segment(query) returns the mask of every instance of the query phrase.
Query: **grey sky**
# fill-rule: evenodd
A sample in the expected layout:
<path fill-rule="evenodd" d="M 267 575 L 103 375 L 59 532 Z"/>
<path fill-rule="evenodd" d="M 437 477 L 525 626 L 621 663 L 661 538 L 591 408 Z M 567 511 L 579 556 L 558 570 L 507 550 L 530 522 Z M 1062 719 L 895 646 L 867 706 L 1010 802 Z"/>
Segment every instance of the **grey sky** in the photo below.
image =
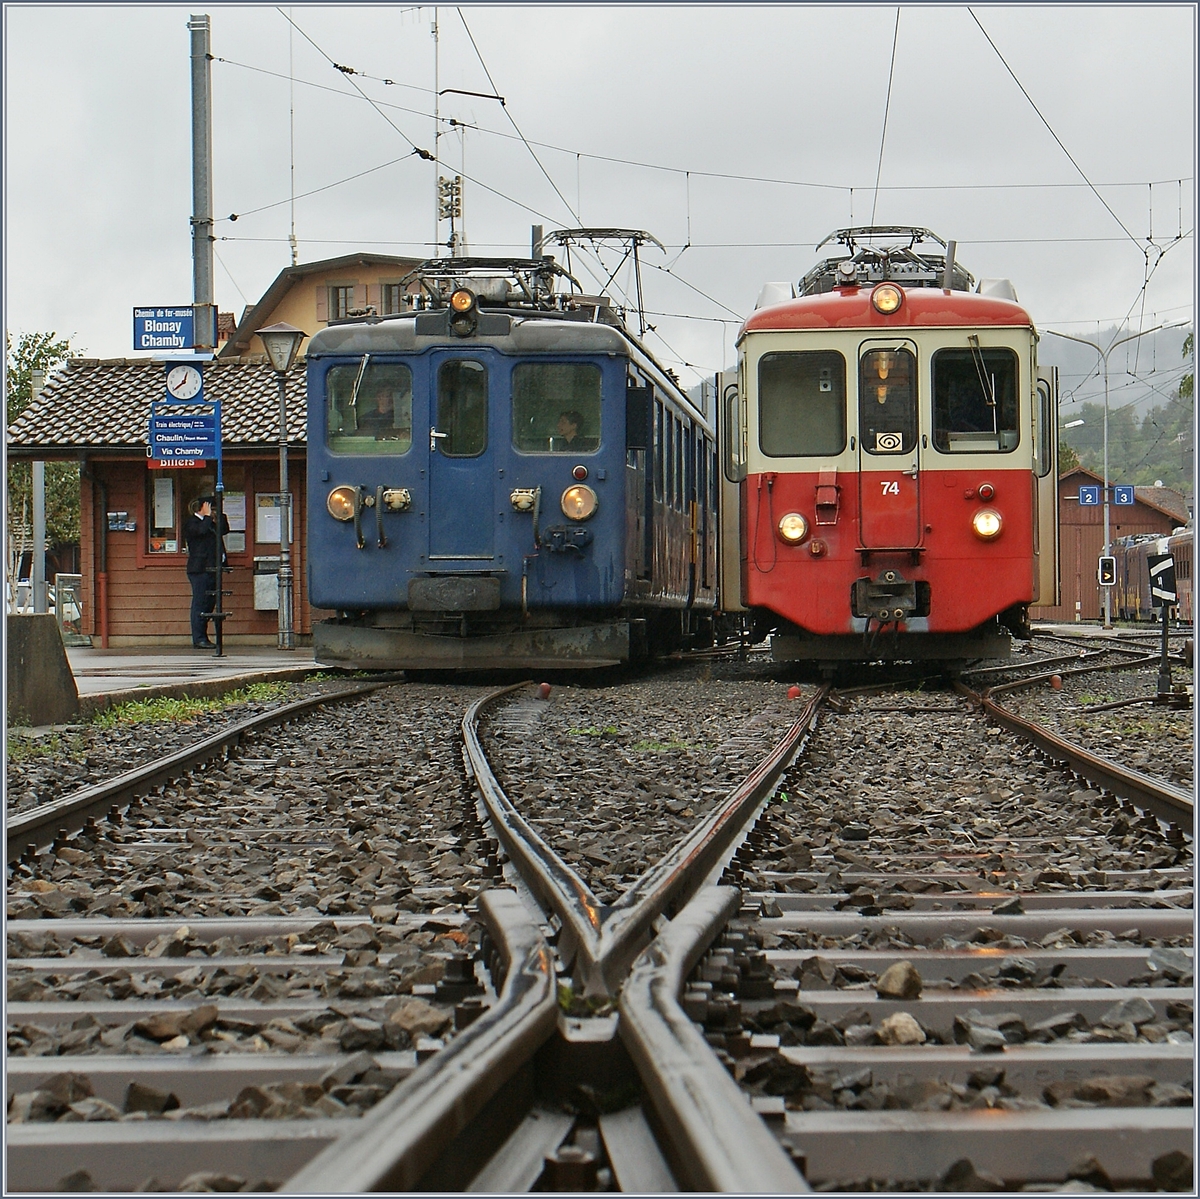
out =
<path fill-rule="evenodd" d="M 559 197 L 495 100 L 444 95 L 441 115 L 479 127 L 441 137 L 447 175 L 466 167 L 465 226 L 471 253 L 528 251 L 530 223 L 643 227 L 668 245 L 666 255 L 647 250 L 646 299 L 659 335 L 647 341 L 688 382 L 731 361 L 734 332 L 766 280 L 797 279 L 817 260 L 812 247 L 838 226 L 876 222 L 920 224 L 958 242 L 958 260 L 977 277 L 1010 277 L 1036 324 L 1092 337 L 1128 316 L 1134 328 L 1191 319 L 1194 292 L 1195 10 L 1192 5 L 1021 5 L 974 8 L 991 39 L 1104 202 L 1087 187 L 964 6 L 902 8 L 879 194 L 874 189 L 897 8 L 877 6 L 465 6 L 461 11 L 507 108 L 561 193 Z M 363 249 L 426 256 L 433 240 L 434 170 L 408 144 L 433 148 L 431 8 L 298 6 L 286 10 L 319 51 L 272 6 L 118 7 L 14 4 L 6 7 L 6 326 L 10 331 L 54 329 L 98 357 L 130 356 L 133 305 L 191 302 L 188 12 L 211 14 L 213 62 L 216 213 L 246 215 L 217 223 L 217 296 L 221 309 L 239 314 L 289 262 L 289 52 L 294 76 L 295 193 L 306 193 L 399 158 L 400 162 L 295 202 L 295 221 L 302 262 Z M 439 11 L 440 88 L 492 91 L 456 8 Z M 363 101 L 329 59 L 363 73 L 355 80 L 389 118 Z M 1143 293 L 1152 214 L 1155 269 Z"/>

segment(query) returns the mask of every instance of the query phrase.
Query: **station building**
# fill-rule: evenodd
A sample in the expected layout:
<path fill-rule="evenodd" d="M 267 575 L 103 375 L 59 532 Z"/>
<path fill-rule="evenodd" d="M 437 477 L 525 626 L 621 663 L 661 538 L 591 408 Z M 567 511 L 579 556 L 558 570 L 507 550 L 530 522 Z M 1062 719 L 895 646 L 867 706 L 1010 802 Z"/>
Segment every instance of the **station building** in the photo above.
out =
<path fill-rule="evenodd" d="M 1058 486 L 1059 522 L 1059 562 L 1061 586 L 1059 605 L 1030 606 L 1031 619 L 1065 622 L 1100 620 L 1103 614 L 1103 600 L 1097 576 L 1098 562 L 1104 547 L 1104 521 L 1102 505 L 1082 506 L 1078 503 L 1080 486 L 1103 486 L 1103 477 L 1081 466 L 1061 475 Z M 1110 534 L 1112 541 L 1135 534 L 1169 535 L 1177 528 L 1186 524 L 1190 517 L 1186 496 L 1170 488 L 1137 486 L 1134 505 L 1110 505 Z"/>
<path fill-rule="evenodd" d="M 79 462 L 81 474 L 81 527 L 78 561 L 82 584 L 81 633 L 103 648 L 190 644 L 190 595 L 182 530 L 192 500 L 216 488 L 216 463 L 160 469 L 147 457 L 150 402 L 163 399 L 165 366 L 148 358 L 112 359 L 74 358 L 60 366 L 8 430 L 8 455 L 14 459 Z M 332 320 L 371 305 L 380 313 L 400 310 L 403 278 L 419 261 L 387 255 L 358 254 L 286 268 L 237 322 L 221 314 L 217 358 L 205 366 L 205 400 L 221 402 L 224 506 L 231 530 L 226 542 L 230 571 L 224 578 L 227 644 L 275 644 L 278 631 L 277 572 L 281 533 L 278 382 L 254 330 L 283 321 L 314 334 Z M 295 591 L 293 624 L 299 644 L 307 643 L 313 624 L 328 615 L 307 603 L 306 397 L 304 352 L 307 338 L 286 381 L 288 480 L 293 516 L 291 549 Z"/>

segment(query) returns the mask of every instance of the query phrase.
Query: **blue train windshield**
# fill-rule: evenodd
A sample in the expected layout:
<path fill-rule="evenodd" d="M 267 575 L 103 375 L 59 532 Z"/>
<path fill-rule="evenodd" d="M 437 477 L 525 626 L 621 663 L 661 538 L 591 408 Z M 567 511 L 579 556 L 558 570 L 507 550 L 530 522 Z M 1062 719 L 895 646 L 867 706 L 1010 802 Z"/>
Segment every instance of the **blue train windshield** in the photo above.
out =
<path fill-rule="evenodd" d="M 358 362 L 336 365 L 326 374 L 326 444 L 334 452 L 352 452 L 358 454 L 404 454 L 412 447 L 412 373 L 406 365 L 391 363 L 372 363 L 365 357 Z"/>
<path fill-rule="evenodd" d="M 521 363 L 514 367 L 512 385 L 513 446 L 520 451 L 530 453 L 571 453 L 592 452 L 598 448 L 601 423 L 601 371 L 597 365 L 590 363 Z"/>

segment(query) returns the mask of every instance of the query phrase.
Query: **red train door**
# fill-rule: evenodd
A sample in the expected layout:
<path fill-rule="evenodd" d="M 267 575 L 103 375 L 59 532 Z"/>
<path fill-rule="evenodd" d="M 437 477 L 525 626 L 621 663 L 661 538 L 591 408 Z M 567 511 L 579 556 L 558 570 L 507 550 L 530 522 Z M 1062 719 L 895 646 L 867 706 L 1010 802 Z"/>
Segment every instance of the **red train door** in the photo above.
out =
<path fill-rule="evenodd" d="M 878 342 L 864 344 L 859 361 L 859 497 L 860 545 L 872 549 L 908 549 L 920 545 L 920 476 L 915 347 L 892 342 L 882 347 Z"/>

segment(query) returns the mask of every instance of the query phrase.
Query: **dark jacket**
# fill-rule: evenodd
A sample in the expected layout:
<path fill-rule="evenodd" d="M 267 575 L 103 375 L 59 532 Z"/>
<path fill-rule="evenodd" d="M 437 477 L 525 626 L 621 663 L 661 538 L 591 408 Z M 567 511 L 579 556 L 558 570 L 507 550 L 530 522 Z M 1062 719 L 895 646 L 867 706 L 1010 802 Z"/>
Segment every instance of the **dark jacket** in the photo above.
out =
<path fill-rule="evenodd" d="M 188 549 L 187 574 L 193 575 L 215 570 L 217 564 L 215 527 L 213 518 L 193 515 L 184 523 L 183 536 Z M 224 535 L 229 532 L 229 521 L 222 513 L 222 530 Z"/>

